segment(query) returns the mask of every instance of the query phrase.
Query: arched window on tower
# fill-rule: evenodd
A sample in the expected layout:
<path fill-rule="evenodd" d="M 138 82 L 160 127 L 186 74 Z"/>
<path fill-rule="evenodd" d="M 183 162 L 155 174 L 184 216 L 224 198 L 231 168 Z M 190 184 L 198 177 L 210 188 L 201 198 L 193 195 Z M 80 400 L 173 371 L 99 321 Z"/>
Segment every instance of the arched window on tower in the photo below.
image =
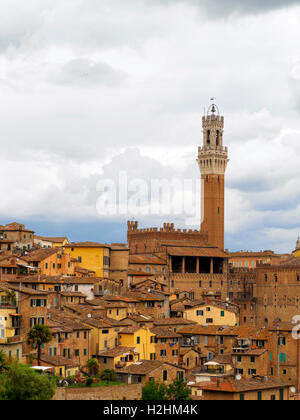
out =
<path fill-rule="evenodd" d="M 218 129 L 216 132 L 216 146 L 219 146 L 220 144 L 220 133 Z"/>
<path fill-rule="evenodd" d="M 210 130 L 208 130 L 207 133 L 207 144 L 210 144 Z"/>

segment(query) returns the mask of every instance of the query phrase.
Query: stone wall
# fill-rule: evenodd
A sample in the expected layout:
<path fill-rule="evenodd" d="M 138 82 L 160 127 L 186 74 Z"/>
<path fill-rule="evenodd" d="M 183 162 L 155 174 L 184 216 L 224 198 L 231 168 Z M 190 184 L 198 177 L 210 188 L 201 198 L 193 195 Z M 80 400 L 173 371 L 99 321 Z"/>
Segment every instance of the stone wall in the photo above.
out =
<path fill-rule="evenodd" d="M 140 400 L 142 396 L 142 384 L 134 384 L 132 385 L 123 385 L 107 386 L 91 388 L 57 388 L 55 395 L 54 394 L 53 400 L 108 400 Z"/>

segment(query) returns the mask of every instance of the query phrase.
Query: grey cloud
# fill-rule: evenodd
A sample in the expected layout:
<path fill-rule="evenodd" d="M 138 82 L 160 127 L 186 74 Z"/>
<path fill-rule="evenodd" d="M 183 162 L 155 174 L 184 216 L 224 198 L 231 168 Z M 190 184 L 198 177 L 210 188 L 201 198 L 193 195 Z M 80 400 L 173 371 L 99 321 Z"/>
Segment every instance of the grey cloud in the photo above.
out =
<path fill-rule="evenodd" d="M 160 4 L 165 3 L 174 4 L 179 3 L 192 5 L 198 7 L 205 12 L 211 17 L 215 17 L 217 18 L 226 16 L 231 15 L 235 13 L 240 14 L 256 14 L 263 13 L 269 11 L 287 7 L 300 4 L 300 0 L 229 0 L 161 0 L 152 0 L 156 3 Z"/>
<path fill-rule="evenodd" d="M 78 58 L 70 61 L 61 66 L 55 75 L 50 76 L 50 81 L 64 85 L 73 85 L 81 87 L 88 87 L 97 84 L 109 86 L 118 86 L 125 81 L 126 75 L 124 72 L 114 69 L 109 65 L 103 62 L 90 60 L 90 59 Z"/>

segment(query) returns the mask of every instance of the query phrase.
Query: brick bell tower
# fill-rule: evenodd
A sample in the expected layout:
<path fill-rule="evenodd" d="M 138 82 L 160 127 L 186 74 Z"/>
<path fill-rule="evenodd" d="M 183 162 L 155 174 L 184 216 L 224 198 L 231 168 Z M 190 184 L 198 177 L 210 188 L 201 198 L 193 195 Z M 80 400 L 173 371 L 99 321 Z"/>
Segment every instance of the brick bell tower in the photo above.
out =
<path fill-rule="evenodd" d="M 208 233 L 208 242 L 224 250 L 224 179 L 228 161 L 228 148 L 223 146 L 224 117 L 220 116 L 218 108 L 214 103 L 209 108 L 207 114 L 203 116 L 202 120 L 203 132 L 203 146 L 198 148 L 198 162 L 201 173 L 201 214 L 202 218 L 201 231 Z"/>

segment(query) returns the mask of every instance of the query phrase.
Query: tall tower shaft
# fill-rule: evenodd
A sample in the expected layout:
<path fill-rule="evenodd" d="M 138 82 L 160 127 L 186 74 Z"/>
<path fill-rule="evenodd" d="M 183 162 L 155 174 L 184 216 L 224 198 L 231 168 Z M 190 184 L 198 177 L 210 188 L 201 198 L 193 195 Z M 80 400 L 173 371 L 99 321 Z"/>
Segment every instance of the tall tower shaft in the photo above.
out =
<path fill-rule="evenodd" d="M 207 115 L 203 116 L 202 120 L 203 134 L 203 146 L 198 148 L 198 162 L 201 174 L 201 214 L 202 218 L 201 225 L 201 230 L 208 233 L 208 242 L 224 250 L 224 204 L 225 174 L 228 162 L 228 148 L 223 146 L 224 117 L 219 115 L 218 109 L 216 105 L 211 105 L 208 111 Z"/>

